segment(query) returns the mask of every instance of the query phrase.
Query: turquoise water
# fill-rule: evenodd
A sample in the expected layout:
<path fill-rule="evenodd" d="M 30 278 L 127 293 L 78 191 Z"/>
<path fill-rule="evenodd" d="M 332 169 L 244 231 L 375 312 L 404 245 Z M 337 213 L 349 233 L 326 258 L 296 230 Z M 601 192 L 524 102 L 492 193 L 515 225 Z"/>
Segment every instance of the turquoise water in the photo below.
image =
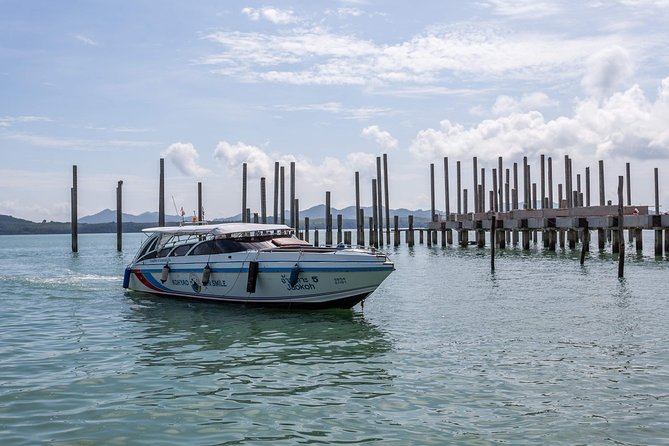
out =
<path fill-rule="evenodd" d="M 78 255 L 69 252 L 70 236 L 0 236 L 0 281 L 3 285 L 0 324 L 0 445 L 89 445 L 362 444 L 669 444 L 669 260 L 627 254 L 626 278 L 618 281 L 616 259 L 594 251 L 581 268 L 578 252 L 499 251 L 494 275 L 490 273 L 489 250 L 416 246 L 389 250 L 397 269 L 361 307 L 350 310 L 286 311 L 161 299 L 125 293 L 121 288 L 122 273 L 142 238 L 140 234 L 126 234 L 124 254 L 116 254 L 115 235 L 80 235 Z"/>

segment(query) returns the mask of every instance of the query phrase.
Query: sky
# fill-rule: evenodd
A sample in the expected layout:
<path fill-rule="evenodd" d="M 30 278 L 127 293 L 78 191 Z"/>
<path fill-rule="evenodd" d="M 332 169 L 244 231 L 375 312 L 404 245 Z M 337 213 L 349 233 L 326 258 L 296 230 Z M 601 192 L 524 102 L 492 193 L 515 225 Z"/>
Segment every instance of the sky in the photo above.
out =
<path fill-rule="evenodd" d="M 454 162 L 461 161 L 464 187 L 472 190 L 472 156 L 489 173 L 502 155 L 507 169 L 526 155 L 537 173 L 540 154 L 554 158 L 554 183 L 564 182 L 563 155 L 572 157 L 574 176 L 590 166 L 595 191 L 598 160 L 604 160 L 607 199 L 617 200 L 617 178 L 630 162 L 633 204 L 654 205 L 653 170 L 659 168 L 661 212 L 669 206 L 669 0 L 553 0 L 404 1 L 386 0 L 294 1 L 60 0 L 0 0 L 0 213 L 36 221 L 69 221 L 73 165 L 78 165 L 80 217 L 116 207 L 116 182 L 123 180 L 123 211 L 136 214 L 158 210 L 159 159 L 165 157 L 167 212 L 183 206 L 190 214 L 197 206 L 197 182 L 202 182 L 206 218 L 227 217 L 241 212 L 241 163 L 248 163 L 250 209 L 260 211 L 260 177 L 267 177 L 268 206 L 271 210 L 275 160 L 287 168 L 296 161 L 296 194 L 302 210 L 323 202 L 329 190 L 334 208 L 355 204 L 354 171 L 360 171 L 362 205 L 371 205 L 371 179 L 376 175 L 376 157 L 388 154 L 390 208 L 430 208 L 429 164 L 436 163 L 437 209 L 444 210 L 443 157 L 449 157 L 451 202 L 455 201 Z"/>

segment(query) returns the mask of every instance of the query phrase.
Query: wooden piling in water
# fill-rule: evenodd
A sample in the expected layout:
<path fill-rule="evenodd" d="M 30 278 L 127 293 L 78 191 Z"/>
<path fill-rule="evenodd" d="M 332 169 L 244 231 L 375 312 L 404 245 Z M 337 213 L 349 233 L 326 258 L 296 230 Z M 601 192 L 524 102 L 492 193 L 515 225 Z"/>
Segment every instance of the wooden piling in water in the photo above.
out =
<path fill-rule="evenodd" d="M 586 252 L 588 251 L 587 249 L 587 245 L 589 242 L 589 231 L 588 222 L 586 218 L 585 221 L 583 229 L 583 238 L 581 250 L 580 263 L 582 265 L 584 265 Z"/>
<path fill-rule="evenodd" d="M 624 238 L 623 221 L 623 176 L 619 176 L 618 179 L 618 230 L 617 230 L 619 242 L 618 277 L 623 279 L 624 275 L 624 268 L 625 246 Z"/>
<path fill-rule="evenodd" d="M 503 213 L 503 196 L 504 198 L 503 189 L 503 159 L 500 155 L 498 158 L 498 166 L 497 170 L 498 176 L 498 188 L 496 200 L 498 204 L 498 211 Z"/>
<path fill-rule="evenodd" d="M 474 208 L 474 212 L 481 212 L 481 209 L 479 207 L 480 200 L 479 196 L 478 169 L 477 157 L 474 156 L 472 159 L 473 169 L 473 188 Z M 460 212 L 459 203 L 458 205 L 458 215 Z M 458 188 L 459 191 L 459 185 Z"/>
<path fill-rule="evenodd" d="M 300 229 L 299 212 L 299 199 L 295 198 L 293 208 L 295 213 L 294 222 L 295 233 L 299 235 Z"/>
<path fill-rule="evenodd" d="M 164 171 L 164 158 L 160 158 L 159 183 L 159 191 L 158 224 L 159 227 L 165 227 L 165 206 Z"/>
<path fill-rule="evenodd" d="M 456 161 L 456 178 L 457 200 L 457 213 L 460 214 L 462 213 L 461 200 L 461 166 L 460 161 Z"/>
<path fill-rule="evenodd" d="M 492 182 L 491 209 L 494 213 L 499 211 L 498 192 L 498 182 L 497 169 L 493 168 L 492 171 Z"/>
<path fill-rule="evenodd" d="M 381 157 L 376 157 L 377 175 L 377 239 L 377 246 L 379 247 L 383 246 L 383 211 L 382 176 Z"/>
<path fill-rule="evenodd" d="M 375 230 L 374 217 L 369 216 L 368 219 L 369 234 L 370 246 L 375 247 L 374 243 L 375 237 Z"/>
<path fill-rule="evenodd" d="M 73 174 L 73 185 L 71 189 L 71 242 L 72 252 L 78 252 L 78 203 L 77 205 L 78 197 L 78 179 L 77 166 L 73 164 L 72 176 Z"/>
<path fill-rule="evenodd" d="M 359 216 L 361 224 L 360 232 L 360 236 L 357 240 L 357 244 L 360 246 L 365 246 L 364 222 L 365 219 L 364 214 L 364 209 L 360 208 Z"/>
<path fill-rule="evenodd" d="M 280 168 L 280 223 L 285 225 L 285 210 L 286 212 L 285 205 L 285 169 L 283 165 Z"/>
<path fill-rule="evenodd" d="M 434 163 L 430 163 L 430 200 L 431 206 L 430 221 L 432 222 L 436 221 L 436 211 L 435 196 L 434 167 Z"/>
<path fill-rule="evenodd" d="M 400 240 L 399 221 L 399 217 L 398 215 L 394 215 L 393 219 L 394 229 L 394 246 L 397 247 L 400 245 Z"/>
<path fill-rule="evenodd" d="M 291 162 L 290 165 L 290 226 L 294 228 L 297 226 L 296 220 L 296 216 L 295 201 L 296 197 L 295 182 L 295 162 Z"/>
<path fill-rule="evenodd" d="M 523 159 L 523 194 L 524 204 L 523 208 L 528 210 L 529 206 L 530 195 L 529 188 L 528 162 L 527 156 L 524 156 Z"/>
<path fill-rule="evenodd" d="M 390 245 L 390 215 L 389 192 L 388 163 L 388 159 L 387 154 L 383 154 L 383 165 L 384 187 L 385 208 L 386 230 L 386 244 Z"/>
<path fill-rule="evenodd" d="M 274 224 L 278 224 L 279 222 L 279 174 L 280 167 L 279 162 L 275 162 L 274 177 L 274 185 L 273 183 L 274 191 L 274 199 L 273 216 L 273 220 Z M 308 234 L 308 230 L 306 233 Z M 308 241 L 308 235 L 307 236 Z"/>
<path fill-rule="evenodd" d="M 122 187 L 123 181 L 119 180 L 117 184 L 116 193 L 116 221 L 117 243 L 117 251 L 122 253 Z"/>
<path fill-rule="evenodd" d="M 260 183 L 261 205 L 261 223 L 266 224 L 267 222 L 266 196 L 266 178 L 261 176 Z"/>
<path fill-rule="evenodd" d="M 356 239 L 358 244 L 360 245 L 360 240 L 364 240 L 363 228 L 364 224 L 364 218 L 360 218 L 360 194 L 359 177 L 359 173 L 357 170 L 355 173 L 355 199 L 356 221 Z M 364 245 L 364 242 L 361 244 Z"/>
<path fill-rule="evenodd" d="M 655 213 L 658 217 L 660 215 L 659 194 L 659 169 L 654 167 L 654 187 L 655 209 Z M 654 251 L 656 256 L 662 256 L 663 244 L 663 231 L 660 229 L 655 229 L 655 247 Z"/>
<path fill-rule="evenodd" d="M 449 179 L 449 172 L 448 157 L 444 157 L 444 180 L 445 202 L 445 206 L 446 220 L 450 220 L 450 202 Z"/>
<path fill-rule="evenodd" d="M 599 172 L 599 186 L 600 206 L 602 206 L 606 204 L 605 195 L 604 170 L 604 164 L 603 160 L 599 160 L 598 162 Z"/>
<path fill-rule="evenodd" d="M 305 241 L 309 242 L 310 240 L 309 236 L 310 224 L 310 219 L 309 217 L 305 217 L 304 220 L 304 227 Z"/>
<path fill-rule="evenodd" d="M 586 207 L 590 207 L 591 203 L 591 199 L 590 198 L 591 194 L 590 181 L 590 168 L 586 166 L 585 173 L 585 203 Z"/>
<path fill-rule="evenodd" d="M 320 247 L 319 240 L 319 233 L 317 228 L 315 228 L 314 231 L 314 246 L 318 247 L 319 245 Z"/>
<path fill-rule="evenodd" d="M 341 244 L 343 240 L 342 241 L 343 232 L 342 234 L 343 228 L 343 218 L 342 214 L 337 214 L 337 244 Z"/>
<path fill-rule="evenodd" d="M 247 215 L 247 163 L 243 163 L 242 166 L 242 222 L 248 222 Z"/>
<path fill-rule="evenodd" d="M 553 176 L 552 161 L 552 157 L 547 157 L 547 170 L 548 192 L 548 207 L 553 208 L 554 195 L 553 194 Z"/>
<path fill-rule="evenodd" d="M 203 218 L 203 212 L 202 191 L 202 183 L 198 181 L 198 205 L 197 218 L 198 222 L 202 222 Z"/>
<path fill-rule="evenodd" d="M 414 229 L 413 222 L 414 224 L 414 219 L 413 215 L 409 215 L 408 218 L 408 230 L 406 239 L 409 247 L 413 247 L 414 245 Z"/>
<path fill-rule="evenodd" d="M 326 224 L 325 238 L 325 242 L 326 246 L 332 245 L 332 230 L 330 217 L 331 215 L 331 191 L 326 191 L 324 215 L 324 220 Z"/>
<path fill-rule="evenodd" d="M 491 253 L 491 271 L 494 272 L 495 270 L 495 247 L 496 241 L 495 243 L 496 223 L 496 216 L 492 214 L 491 221 L 490 237 Z"/>
<path fill-rule="evenodd" d="M 378 228 L 376 219 L 378 218 L 378 205 L 377 198 L 378 200 L 377 191 L 377 179 L 372 179 L 372 217 L 370 217 L 370 245 L 377 248 L 379 247 L 377 236 L 377 228 Z"/>

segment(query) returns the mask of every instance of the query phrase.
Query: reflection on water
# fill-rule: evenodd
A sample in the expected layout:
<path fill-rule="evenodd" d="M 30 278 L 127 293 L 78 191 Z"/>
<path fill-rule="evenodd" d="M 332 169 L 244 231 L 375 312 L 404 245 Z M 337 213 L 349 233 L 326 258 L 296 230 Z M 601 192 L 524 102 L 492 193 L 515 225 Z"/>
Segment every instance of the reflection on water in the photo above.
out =
<path fill-rule="evenodd" d="M 131 395 L 133 403 L 142 407 L 178 406 L 192 417 L 195 424 L 213 429 L 220 435 L 223 422 L 229 442 L 248 441 L 256 437 L 258 429 L 264 432 L 263 441 L 278 441 L 286 435 L 293 439 L 309 442 L 311 437 L 333 442 L 338 437 L 354 442 L 369 440 L 369 434 L 351 424 L 346 432 L 339 432 L 340 418 L 336 415 L 339 411 L 361 413 L 373 408 L 369 401 L 394 393 L 387 354 L 393 345 L 376 326 L 365 319 L 363 314 L 351 310 L 295 311 L 173 300 L 130 293 L 128 298 L 131 305 L 126 313 L 126 320 L 134 329 L 130 335 L 139 351 L 135 356 L 137 367 L 155 378 L 153 387 L 145 382 L 142 393 Z M 175 388 L 175 382 L 183 384 Z"/>
<path fill-rule="evenodd" d="M 221 356 L 250 350 L 260 355 L 263 363 L 303 363 L 309 360 L 328 362 L 342 360 L 367 362 L 391 349 L 391 344 L 379 329 L 365 319 L 363 314 L 351 310 L 301 311 L 251 307 L 240 305 L 205 303 L 155 297 L 133 293 L 126 293 L 133 304 L 127 317 L 128 322 L 139 323 L 143 330 L 140 346 L 150 354 L 142 358 L 150 363 L 150 356 L 162 357 L 186 348 L 190 351 L 215 352 Z M 236 359 L 246 362 L 251 355 L 246 354 Z"/>

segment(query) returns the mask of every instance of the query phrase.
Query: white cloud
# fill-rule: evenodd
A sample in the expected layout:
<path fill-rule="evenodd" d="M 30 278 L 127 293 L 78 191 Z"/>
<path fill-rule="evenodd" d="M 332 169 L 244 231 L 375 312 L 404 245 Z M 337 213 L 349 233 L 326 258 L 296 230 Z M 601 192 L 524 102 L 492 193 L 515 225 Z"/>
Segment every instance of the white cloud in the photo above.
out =
<path fill-rule="evenodd" d="M 482 116 L 490 115 L 497 116 L 502 116 L 514 113 L 519 113 L 557 107 L 560 103 L 542 92 L 536 92 L 522 95 L 519 99 L 506 95 L 499 95 L 496 99 L 490 110 L 484 108 L 479 106 L 473 108 L 469 110 L 473 115 Z"/>
<path fill-rule="evenodd" d="M 481 3 L 482 5 L 490 8 L 494 14 L 504 16 L 528 18 L 535 19 L 550 16 L 559 13 L 562 9 L 560 5 L 552 1 L 530 0 L 487 0 Z"/>
<path fill-rule="evenodd" d="M 633 68 L 631 59 L 627 51 L 619 46 L 615 46 L 598 51 L 588 59 L 586 66 L 587 70 L 585 75 L 582 80 L 582 85 L 589 94 L 594 97 L 604 97 L 609 95 L 622 85 L 628 82 L 631 78 L 633 74 Z"/>
<path fill-rule="evenodd" d="M 307 111 L 322 112 L 343 115 L 347 118 L 365 120 L 377 116 L 391 114 L 392 110 L 388 108 L 374 107 L 361 107 L 355 108 L 351 107 L 347 107 L 338 102 L 328 102 L 324 103 L 300 105 L 296 106 L 277 106 L 275 108 L 285 111 L 294 112 Z"/>
<path fill-rule="evenodd" d="M 2 116 L 0 119 L 0 127 L 11 127 L 16 124 L 21 123 L 44 122 L 51 122 L 51 118 L 36 116 Z"/>
<path fill-rule="evenodd" d="M 234 171 L 238 171 L 242 164 L 246 161 L 249 178 L 257 178 L 264 177 L 273 179 L 275 161 L 279 162 L 284 166 L 288 166 L 292 162 L 296 162 L 296 173 L 302 184 L 308 184 L 311 189 L 321 187 L 329 188 L 339 185 L 342 178 L 347 178 L 355 171 L 360 171 L 366 175 L 374 173 L 376 156 L 370 153 L 356 152 L 348 154 L 343 160 L 331 157 L 324 158 L 322 162 L 318 164 L 305 157 L 299 157 L 289 154 L 269 154 L 260 148 L 240 142 L 234 144 L 224 141 L 220 141 L 213 156 L 224 166 Z"/>
<path fill-rule="evenodd" d="M 266 20 L 276 24 L 287 24 L 294 23 L 298 21 L 292 10 L 283 10 L 271 7 L 254 8 L 246 7 L 241 12 L 249 17 L 252 21 Z"/>
<path fill-rule="evenodd" d="M 467 156 L 474 152 L 483 158 L 492 159 L 500 155 L 505 157 L 527 155 L 561 153 L 589 154 L 599 158 L 621 156 L 642 159 L 669 159 L 669 132 L 665 126 L 669 118 L 669 78 L 665 78 L 654 103 L 648 100 L 639 86 L 635 85 L 625 91 L 616 93 L 605 99 L 589 98 L 578 102 L 571 117 L 560 117 L 547 121 L 539 111 L 515 113 L 492 120 L 486 120 L 468 129 L 461 125 L 453 124 L 447 120 L 441 121 L 439 129 L 428 129 L 419 131 L 409 150 L 419 159 L 432 159 L 443 156 Z"/>
<path fill-rule="evenodd" d="M 204 58 L 203 63 L 217 66 L 214 72 L 248 82 L 272 82 L 302 85 L 367 85 L 376 87 L 391 84 L 426 84 L 442 81 L 453 76 L 465 76 L 473 80 L 499 80 L 500 75 L 535 82 L 540 77 L 542 81 L 575 77 L 591 54 L 620 43 L 624 37 L 588 36 L 571 38 L 547 33 L 512 33 L 470 24 L 440 28 L 435 28 L 397 44 L 379 44 L 350 35 L 336 34 L 323 27 L 297 28 L 273 34 L 233 32 L 220 32 L 209 34 L 206 38 L 221 45 L 224 49 L 221 53 Z M 640 43 L 625 36 L 629 45 L 641 48 L 653 43 Z"/>
<path fill-rule="evenodd" d="M 231 168 L 239 168 L 243 163 L 247 163 L 248 175 L 255 178 L 268 177 L 273 174 L 275 160 L 266 153 L 260 148 L 240 142 L 234 144 L 224 141 L 218 143 L 214 153 L 214 157 L 221 162 Z"/>
<path fill-rule="evenodd" d="M 398 141 L 388 132 L 380 129 L 380 127 L 376 125 L 365 127 L 362 131 L 362 136 L 372 140 L 380 146 L 384 150 L 393 150 L 397 149 L 398 145 Z"/>
<path fill-rule="evenodd" d="M 331 15 L 335 15 L 340 18 L 344 18 L 352 16 L 353 17 L 359 17 L 365 14 L 363 10 L 353 7 L 341 7 L 334 10 L 327 10 L 325 14 Z"/>
<path fill-rule="evenodd" d="M 73 36 L 79 41 L 82 42 L 87 45 L 92 46 L 97 46 L 98 44 L 97 42 L 90 38 L 84 35 L 81 34 Z"/>
<path fill-rule="evenodd" d="M 170 145 L 162 155 L 171 162 L 185 175 L 196 177 L 206 176 L 211 173 L 209 170 L 199 165 L 198 162 L 199 154 L 191 143 L 183 143 L 179 142 Z"/>
<path fill-rule="evenodd" d="M 64 149 L 95 152 L 108 151 L 112 149 L 124 149 L 143 148 L 155 146 L 157 143 L 153 141 L 127 140 L 101 140 L 80 138 L 58 137 L 37 135 L 28 133 L 10 133 L 4 134 L 0 133 L 0 138 L 24 142 L 37 147 L 45 147 L 59 149 Z"/>

